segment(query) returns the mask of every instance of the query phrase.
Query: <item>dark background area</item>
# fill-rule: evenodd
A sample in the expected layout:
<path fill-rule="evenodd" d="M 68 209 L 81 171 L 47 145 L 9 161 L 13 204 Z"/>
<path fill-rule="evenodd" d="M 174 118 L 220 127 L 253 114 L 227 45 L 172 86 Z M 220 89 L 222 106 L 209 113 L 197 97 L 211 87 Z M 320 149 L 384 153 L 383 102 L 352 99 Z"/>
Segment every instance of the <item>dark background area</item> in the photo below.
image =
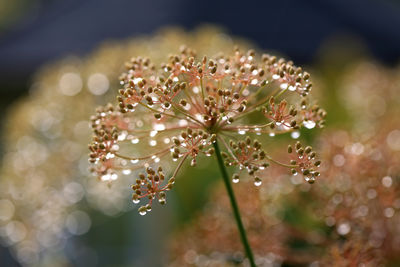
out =
<path fill-rule="evenodd" d="M 181 26 L 189 30 L 199 25 L 210 23 L 224 27 L 229 33 L 250 39 L 263 49 L 277 51 L 299 64 L 312 64 L 323 51 L 322 47 L 330 41 L 340 46 L 350 46 L 352 42 L 363 44 L 363 49 L 381 62 L 391 65 L 397 64 L 400 57 L 400 3 L 396 1 L 382 0 L 305 0 L 257 1 L 253 0 L 241 1 L 210 1 L 159 0 L 147 1 L 115 0 L 111 1 L 103 0 L 38 0 L 34 1 L 18 0 L 0 0 L 0 9 L 6 7 L 0 14 L 8 18 L 0 21 L 0 113 L 4 113 L 13 101 L 27 93 L 31 76 L 39 67 L 47 62 L 56 60 L 67 55 L 85 55 L 103 41 L 110 39 L 124 39 L 143 34 L 149 34 L 162 27 L 174 25 Z M 5 249 L 0 249 L 0 260 L 8 266 L 14 264 Z M 15 9 L 6 5 L 19 5 Z"/>

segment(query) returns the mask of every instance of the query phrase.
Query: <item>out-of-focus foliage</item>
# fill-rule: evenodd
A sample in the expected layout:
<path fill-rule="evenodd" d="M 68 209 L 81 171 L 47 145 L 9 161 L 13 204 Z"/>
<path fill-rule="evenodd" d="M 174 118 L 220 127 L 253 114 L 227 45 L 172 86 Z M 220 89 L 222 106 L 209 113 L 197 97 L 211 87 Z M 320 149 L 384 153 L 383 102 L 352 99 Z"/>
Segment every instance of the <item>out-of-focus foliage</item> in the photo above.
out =
<path fill-rule="evenodd" d="M 0 36 L 2 32 L 7 30 L 11 25 L 19 20 L 21 16 L 22 16 L 29 10 L 30 10 L 34 9 L 38 1 L 32 0 L 15 0 L 11 1 L 7 0 L 0 0 Z"/>

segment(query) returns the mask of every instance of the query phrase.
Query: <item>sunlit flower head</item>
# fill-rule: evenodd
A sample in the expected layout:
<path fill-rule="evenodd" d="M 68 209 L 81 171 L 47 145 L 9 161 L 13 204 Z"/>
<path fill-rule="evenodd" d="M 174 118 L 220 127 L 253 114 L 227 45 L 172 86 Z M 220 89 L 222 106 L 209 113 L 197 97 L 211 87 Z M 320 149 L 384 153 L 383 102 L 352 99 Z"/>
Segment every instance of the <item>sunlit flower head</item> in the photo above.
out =
<path fill-rule="evenodd" d="M 154 65 L 149 58 L 136 57 L 126 63 L 127 71 L 121 75 L 120 79 L 122 87 L 119 91 L 117 107 L 109 106 L 99 109 L 96 115 L 92 117 L 93 141 L 89 147 L 91 151 L 90 160 L 94 165 L 92 171 L 98 175 L 100 179 L 110 182 L 118 178 L 121 173 L 130 172 L 140 167 L 145 169 L 132 187 L 134 191 L 133 199 L 135 203 L 144 198 L 149 198 L 149 203 L 139 208 L 139 212 L 143 215 L 150 210 L 153 199 L 158 199 L 161 203 L 165 203 L 165 192 L 171 188 L 175 182 L 177 174 L 186 160 L 190 161 L 190 166 L 196 166 L 199 155 L 211 156 L 214 152 L 213 143 L 218 140 L 223 144 L 225 151 L 226 165 L 238 167 L 238 173 L 232 178 L 236 182 L 242 171 L 254 177 L 254 185 L 260 185 L 262 181 L 257 175 L 258 171 L 267 168 L 270 162 L 275 162 L 303 174 L 307 181 L 313 182 L 318 173 L 315 168 L 320 164 L 314 162 L 315 153 L 308 147 L 303 149 L 300 144 L 296 144 L 295 151 L 298 155 L 288 165 L 274 161 L 259 141 L 253 138 L 258 134 L 261 138 L 296 131 L 303 126 L 309 129 L 323 125 L 326 113 L 308 97 L 311 88 L 310 75 L 289 61 L 265 54 L 259 57 L 252 49 L 245 53 L 236 48 L 232 54 L 220 54 L 214 57 L 197 56 L 195 51 L 183 46 L 178 55 L 169 55 L 167 63 Z M 162 169 L 169 166 L 168 160 L 178 162 L 171 174 Z M 154 167 L 158 162 L 165 166 L 159 167 Z"/>

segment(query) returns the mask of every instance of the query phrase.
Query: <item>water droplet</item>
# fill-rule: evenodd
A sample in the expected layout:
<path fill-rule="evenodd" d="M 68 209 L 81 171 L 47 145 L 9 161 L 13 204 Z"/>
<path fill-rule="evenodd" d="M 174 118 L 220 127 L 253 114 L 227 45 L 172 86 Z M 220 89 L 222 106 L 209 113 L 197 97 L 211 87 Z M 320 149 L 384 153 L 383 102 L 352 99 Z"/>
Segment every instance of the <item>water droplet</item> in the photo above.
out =
<path fill-rule="evenodd" d="M 192 166 L 196 166 L 196 162 L 197 164 L 196 159 L 192 159 L 190 165 Z"/>
<path fill-rule="evenodd" d="M 112 153 L 107 153 L 106 158 L 107 159 L 111 159 L 115 157 L 116 156 Z"/>
<path fill-rule="evenodd" d="M 238 132 L 238 134 L 243 135 L 247 132 L 244 130 L 239 129 Z"/>
<path fill-rule="evenodd" d="M 134 199 L 136 198 L 132 199 L 132 202 L 135 204 L 137 204 L 141 201 L 138 199 Z"/>
<path fill-rule="evenodd" d="M 135 139 L 134 137 L 131 141 L 132 144 L 135 144 L 139 143 L 139 139 L 135 137 Z"/>
<path fill-rule="evenodd" d="M 236 177 L 232 179 L 233 184 L 234 183 L 238 183 L 239 182 L 239 178 Z"/>
<path fill-rule="evenodd" d="M 139 159 L 132 159 L 131 162 L 133 164 L 135 164 L 139 162 Z"/>
<path fill-rule="evenodd" d="M 149 143 L 150 146 L 156 146 L 157 145 L 157 141 L 155 140 L 150 140 Z"/>
<path fill-rule="evenodd" d="M 294 139 L 298 139 L 300 136 L 300 132 L 299 131 L 295 131 L 291 133 L 291 137 Z"/>
<path fill-rule="evenodd" d="M 316 125 L 316 123 L 314 121 L 310 120 L 305 120 L 303 123 L 303 124 L 307 129 L 311 129 L 315 127 Z"/>
<path fill-rule="evenodd" d="M 147 211 L 143 210 L 139 211 L 139 214 L 143 216 L 144 215 L 146 215 Z"/>
<path fill-rule="evenodd" d="M 261 180 L 256 180 L 255 182 L 254 180 L 254 185 L 258 187 L 259 186 L 263 183 L 262 182 Z"/>
<path fill-rule="evenodd" d="M 118 179 L 118 175 L 116 173 L 112 173 L 111 176 L 111 180 L 117 180 Z"/>
<path fill-rule="evenodd" d="M 111 175 L 109 174 L 104 174 L 106 175 L 102 175 L 101 178 L 102 181 L 109 181 L 111 179 Z"/>
<path fill-rule="evenodd" d="M 269 134 L 270 137 L 274 137 L 275 135 L 276 134 L 272 132 L 270 133 Z"/>
<path fill-rule="evenodd" d="M 153 125 L 153 129 L 157 131 L 162 131 L 166 129 L 165 124 L 161 123 L 157 123 Z"/>
<path fill-rule="evenodd" d="M 192 89 L 195 94 L 199 93 L 200 91 L 198 87 L 196 86 L 195 85 Z"/>
<path fill-rule="evenodd" d="M 127 135 L 128 135 L 126 131 L 122 131 L 118 136 L 118 141 L 124 141 L 126 139 Z"/>
<path fill-rule="evenodd" d="M 122 170 L 122 172 L 124 175 L 128 175 L 131 174 L 131 170 L 129 169 L 126 169 Z"/>
<path fill-rule="evenodd" d="M 153 137 L 157 135 L 156 134 L 159 132 L 155 130 L 154 130 L 152 131 L 151 131 L 149 135 L 151 136 L 149 137 Z"/>
<path fill-rule="evenodd" d="M 295 91 L 296 89 L 296 87 L 292 85 L 291 84 L 288 88 L 289 91 Z"/>

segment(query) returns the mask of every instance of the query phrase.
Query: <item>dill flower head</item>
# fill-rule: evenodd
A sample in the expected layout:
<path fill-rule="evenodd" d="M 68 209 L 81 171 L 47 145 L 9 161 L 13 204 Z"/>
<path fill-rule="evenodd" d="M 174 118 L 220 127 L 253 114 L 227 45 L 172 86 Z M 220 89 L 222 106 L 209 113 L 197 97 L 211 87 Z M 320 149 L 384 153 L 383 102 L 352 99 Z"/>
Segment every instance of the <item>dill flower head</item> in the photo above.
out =
<path fill-rule="evenodd" d="M 110 105 L 98 109 L 96 114 L 91 118 L 94 135 L 93 142 L 89 145 L 90 161 L 94 164 L 92 171 L 102 180 L 110 182 L 118 178 L 121 173 L 128 174 L 139 168 L 144 168 L 144 172 L 139 174 L 136 182 L 133 186 L 133 202 L 137 203 L 143 198 L 148 198 L 149 202 L 139 208 L 139 213 L 143 215 L 150 211 L 153 200 L 157 199 L 162 204 L 166 203 L 165 192 L 173 187 L 177 174 L 186 160 L 190 161 L 190 166 L 196 166 L 199 155 L 211 156 L 214 152 L 213 143 L 218 140 L 224 147 L 223 157 L 227 166 L 236 167 L 239 171 L 232 176 L 233 182 L 238 182 L 241 173 L 245 172 L 254 178 L 254 185 L 259 186 L 262 182 L 257 173 L 268 167 L 271 161 L 291 169 L 293 174 L 302 173 L 307 181 L 313 182 L 319 174 L 316 170 L 319 164 L 311 147 L 302 147 L 300 143 L 288 149 L 294 156 L 288 165 L 272 159 L 263 146 L 254 136 L 273 136 L 296 130 L 303 126 L 309 129 L 323 125 L 326 112 L 308 98 L 312 85 L 309 74 L 291 62 L 266 54 L 257 57 L 253 49 L 245 53 L 236 48 L 231 55 L 220 54 L 214 57 L 197 56 L 195 51 L 187 47 L 181 47 L 179 54 L 169 56 L 166 63 L 154 65 L 149 58 L 136 57 L 126 63 L 127 71 L 120 76 L 121 87 L 119 91 L 117 107 Z M 169 160 L 178 162 L 175 169 L 167 172 L 165 166 Z M 155 166 L 160 162 L 164 166 Z"/>

